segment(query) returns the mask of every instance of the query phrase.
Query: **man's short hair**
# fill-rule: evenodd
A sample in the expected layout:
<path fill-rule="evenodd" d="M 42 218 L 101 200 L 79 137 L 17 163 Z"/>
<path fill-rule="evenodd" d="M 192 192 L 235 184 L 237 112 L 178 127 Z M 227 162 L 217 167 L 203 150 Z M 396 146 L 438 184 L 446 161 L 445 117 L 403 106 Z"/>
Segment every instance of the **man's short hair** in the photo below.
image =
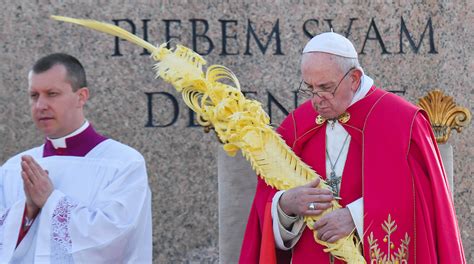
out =
<path fill-rule="evenodd" d="M 38 74 L 42 73 L 47 71 L 57 64 L 62 65 L 66 68 L 67 74 L 66 78 L 70 83 L 74 92 L 83 87 L 87 87 L 87 83 L 86 76 L 84 68 L 77 58 L 67 54 L 63 53 L 54 53 L 41 58 L 36 61 L 32 68 L 33 73 Z"/>

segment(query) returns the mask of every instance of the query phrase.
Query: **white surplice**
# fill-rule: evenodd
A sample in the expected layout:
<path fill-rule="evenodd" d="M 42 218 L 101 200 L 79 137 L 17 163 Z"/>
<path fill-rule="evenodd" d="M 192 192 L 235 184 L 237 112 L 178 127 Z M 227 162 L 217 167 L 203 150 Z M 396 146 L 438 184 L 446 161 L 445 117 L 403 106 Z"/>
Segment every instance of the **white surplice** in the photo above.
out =
<path fill-rule="evenodd" d="M 149 188 L 144 158 L 139 152 L 114 140 L 108 139 L 95 146 L 85 157 L 63 156 L 53 156 L 42 158 L 43 146 L 26 151 L 8 160 L 0 169 L 0 263 L 152 263 L 152 253 L 151 193 Z M 48 172 L 55 189 L 37 216 L 33 224 L 19 246 L 15 250 L 25 206 L 25 198 L 20 164 L 22 155 L 31 155 Z"/>

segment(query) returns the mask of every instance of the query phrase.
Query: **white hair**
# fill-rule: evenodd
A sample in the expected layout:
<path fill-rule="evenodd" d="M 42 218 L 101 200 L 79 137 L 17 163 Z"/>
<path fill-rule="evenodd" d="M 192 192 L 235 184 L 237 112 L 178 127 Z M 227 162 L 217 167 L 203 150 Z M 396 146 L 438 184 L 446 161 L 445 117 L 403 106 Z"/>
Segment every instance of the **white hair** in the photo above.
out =
<path fill-rule="evenodd" d="M 354 68 L 356 68 L 362 71 L 363 73 L 363 70 L 359 63 L 358 59 L 356 58 L 349 58 L 331 54 L 331 60 L 335 62 L 343 73 L 349 71 L 349 69 Z"/>

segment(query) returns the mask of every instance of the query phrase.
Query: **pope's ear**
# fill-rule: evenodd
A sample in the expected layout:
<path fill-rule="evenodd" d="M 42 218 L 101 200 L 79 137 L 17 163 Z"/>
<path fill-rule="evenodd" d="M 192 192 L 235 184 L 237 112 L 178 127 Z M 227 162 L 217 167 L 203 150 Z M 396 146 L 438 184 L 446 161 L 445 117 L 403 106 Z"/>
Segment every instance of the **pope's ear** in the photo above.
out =
<path fill-rule="evenodd" d="M 79 97 L 79 104 L 83 107 L 89 98 L 89 91 L 87 87 L 83 87 L 79 89 L 78 88 L 77 93 Z"/>
<path fill-rule="evenodd" d="M 351 80 L 352 82 L 355 86 L 355 90 L 357 90 L 360 84 L 361 79 L 363 75 L 363 74 L 362 70 L 357 68 L 358 69 L 354 69 L 351 74 Z"/>
<path fill-rule="evenodd" d="M 351 77 L 352 77 L 354 81 L 359 81 L 361 78 L 363 74 L 362 70 L 357 68 L 355 69 L 354 69 L 351 75 Z"/>

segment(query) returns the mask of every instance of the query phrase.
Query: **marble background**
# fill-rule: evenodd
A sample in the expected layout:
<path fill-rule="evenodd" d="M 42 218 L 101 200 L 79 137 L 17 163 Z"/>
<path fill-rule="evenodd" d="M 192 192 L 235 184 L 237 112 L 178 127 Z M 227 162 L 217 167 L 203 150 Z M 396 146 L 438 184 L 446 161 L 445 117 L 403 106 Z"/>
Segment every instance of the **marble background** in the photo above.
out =
<path fill-rule="evenodd" d="M 251 96 L 260 101 L 268 109 L 268 90 L 287 111 L 294 109 L 293 91 L 297 88 L 300 78 L 299 65 L 300 53 L 308 38 L 303 29 L 303 23 L 311 19 L 318 20 L 307 23 L 307 31 L 313 34 L 330 30 L 330 21 L 336 32 L 346 33 L 352 18 L 350 36 L 360 53 L 367 38 L 360 60 L 367 74 L 374 78 L 377 86 L 390 90 L 404 91 L 403 97 L 413 102 L 430 90 L 438 88 L 453 96 L 457 103 L 472 110 L 473 94 L 473 21 L 474 5 L 472 1 L 348 1 L 344 0 L 318 1 L 294 0 L 280 1 L 137 1 L 52 1 L 0 0 L 2 22 L 0 28 L 0 164 L 16 153 L 42 143 L 42 136 L 35 130 L 29 114 L 27 92 L 27 73 L 32 63 L 40 57 L 53 52 L 66 52 L 78 57 L 86 67 L 92 96 L 87 107 L 87 115 L 98 131 L 138 149 L 148 161 L 149 179 L 153 195 L 154 239 L 154 263 L 217 263 L 218 253 L 217 175 L 216 154 L 219 146 L 214 135 L 204 134 L 200 127 L 189 127 L 189 114 L 183 103 L 179 100 L 179 113 L 177 121 L 168 127 L 145 127 L 148 121 L 147 92 L 166 92 L 178 96 L 171 87 L 160 80 L 155 80 L 150 57 L 141 55 L 143 50 L 125 42 L 119 43 L 122 56 L 113 56 L 115 44 L 114 38 L 69 24 L 56 22 L 47 18 L 52 14 L 95 19 L 111 23 L 115 19 L 128 19 L 135 23 L 138 36 L 143 37 L 143 20 L 147 20 L 147 37 L 150 42 L 158 44 L 166 41 L 166 20 L 180 20 L 171 24 L 170 35 L 180 35 L 180 40 L 173 39 L 171 44 L 181 43 L 190 47 L 193 42 L 193 21 L 197 33 L 205 32 L 204 19 L 208 24 L 207 37 L 213 42 L 214 48 L 205 58 L 209 63 L 227 65 L 239 77 L 243 90 L 257 92 Z M 460 134 L 453 133 L 449 142 L 454 147 L 454 200 L 467 260 L 472 263 L 474 257 L 474 238 L 473 221 L 474 209 L 473 178 L 473 138 L 471 125 Z M 170 101 L 156 96 L 153 106 L 153 123 L 166 125 L 174 116 Z M 252 35 L 247 43 L 250 22 L 260 40 L 264 45 L 278 20 L 281 56 L 274 37 L 263 54 Z M 413 51 L 406 36 L 400 41 L 402 17 L 417 46 L 427 23 L 431 20 L 434 51 L 429 42 L 430 28 L 427 29 L 417 52 Z M 222 20 L 235 20 L 227 24 L 227 39 L 226 51 L 237 55 L 223 55 Z M 272 122 L 278 124 L 285 115 L 272 103 Z M 209 50 L 209 43 L 205 37 L 197 38 L 197 50 L 203 52 Z M 381 44 L 375 37 L 375 24 L 388 53 L 383 54 Z M 131 29 L 129 24 L 121 22 L 124 28 Z"/>

